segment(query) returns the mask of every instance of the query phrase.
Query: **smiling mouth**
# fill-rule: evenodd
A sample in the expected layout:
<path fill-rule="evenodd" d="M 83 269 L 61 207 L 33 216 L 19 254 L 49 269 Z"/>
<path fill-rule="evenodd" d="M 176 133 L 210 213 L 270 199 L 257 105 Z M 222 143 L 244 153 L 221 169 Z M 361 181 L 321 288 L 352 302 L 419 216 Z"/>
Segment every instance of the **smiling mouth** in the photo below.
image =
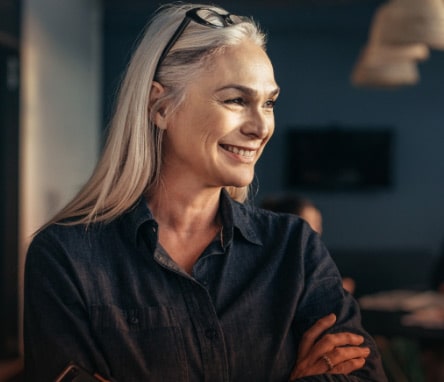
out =
<path fill-rule="evenodd" d="M 253 158 L 256 152 L 256 150 L 250 150 L 229 145 L 221 145 L 221 147 L 225 149 L 225 150 L 240 156 L 247 158 Z"/>

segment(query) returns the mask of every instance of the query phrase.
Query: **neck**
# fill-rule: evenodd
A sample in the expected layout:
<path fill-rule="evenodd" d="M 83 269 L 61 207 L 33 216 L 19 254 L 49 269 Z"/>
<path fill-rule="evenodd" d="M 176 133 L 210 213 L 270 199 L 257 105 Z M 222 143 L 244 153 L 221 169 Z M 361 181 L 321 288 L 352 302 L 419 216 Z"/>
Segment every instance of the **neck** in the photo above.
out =
<path fill-rule="evenodd" d="M 197 232 L 220 227 L 218 215 L 219 202 L 221 189 L 217 188 L 198 193 L 194 193 L 174 190 L 158 190 L 147 197 L 149 207 L 160 227 L 164 229 L 173 230 L 177 232 Z"/>
<path fill-rule="evenodd" d="M 159 225 L 159 242 L 178 266 L 190 274 L 196 261 L 218 232 L 222 232 L 218 214 L 219 203 L 221 188 L 204 189 L 199 192 L 191 192 L 184 187 L 169 188 L 164 184 L 162 190 L 158 190 L 147 196 L 148 205 Z"/>

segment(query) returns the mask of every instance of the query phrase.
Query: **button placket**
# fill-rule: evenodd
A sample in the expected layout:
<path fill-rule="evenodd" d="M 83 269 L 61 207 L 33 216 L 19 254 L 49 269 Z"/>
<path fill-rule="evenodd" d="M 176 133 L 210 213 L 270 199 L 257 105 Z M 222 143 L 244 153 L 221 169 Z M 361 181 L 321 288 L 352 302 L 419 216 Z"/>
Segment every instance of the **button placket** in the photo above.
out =
<path fill-rule="evenodd" d="M 190 316 L 197 330 L 198 340 L 200 344 L 205 377 L 205 381 L 217 382 L 228 381 L 228 365 L 227 352 L 220 323 L 212 300 L 207 290 L 199 282 L 182 280 L 185 299 L 189 309 Z"/>

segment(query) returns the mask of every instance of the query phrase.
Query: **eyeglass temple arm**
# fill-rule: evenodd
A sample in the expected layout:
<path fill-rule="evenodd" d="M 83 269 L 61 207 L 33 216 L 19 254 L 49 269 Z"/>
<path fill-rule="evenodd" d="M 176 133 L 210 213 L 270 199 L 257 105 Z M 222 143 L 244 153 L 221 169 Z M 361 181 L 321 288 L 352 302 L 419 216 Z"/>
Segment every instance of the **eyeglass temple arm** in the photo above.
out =
<path fill-rule="evenodd" d="M 157 73 L 161 63 L 163 62 L 165 58 L 168 54 L 171 49 L 182 34 L 185 29 L 191 21 L 190 17 L 185 17 L 163 50 L 158 61 L 157 66 L 155 71 L 155 75 Z"/>

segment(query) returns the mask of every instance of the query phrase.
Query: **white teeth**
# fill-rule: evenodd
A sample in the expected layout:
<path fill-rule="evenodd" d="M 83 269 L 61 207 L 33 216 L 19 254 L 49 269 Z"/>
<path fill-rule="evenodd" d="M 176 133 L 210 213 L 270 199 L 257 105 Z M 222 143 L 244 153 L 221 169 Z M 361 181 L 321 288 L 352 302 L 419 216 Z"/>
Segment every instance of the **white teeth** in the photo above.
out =
<path fill-rule="evenodd" d="M 236 154 L 247 157 L 253 157 L 255 152 L 255 150 L 251 150 L 239 149 L 238 147 L 230 146 L 224 146 L 226 150 L 227 150 Z"/>

